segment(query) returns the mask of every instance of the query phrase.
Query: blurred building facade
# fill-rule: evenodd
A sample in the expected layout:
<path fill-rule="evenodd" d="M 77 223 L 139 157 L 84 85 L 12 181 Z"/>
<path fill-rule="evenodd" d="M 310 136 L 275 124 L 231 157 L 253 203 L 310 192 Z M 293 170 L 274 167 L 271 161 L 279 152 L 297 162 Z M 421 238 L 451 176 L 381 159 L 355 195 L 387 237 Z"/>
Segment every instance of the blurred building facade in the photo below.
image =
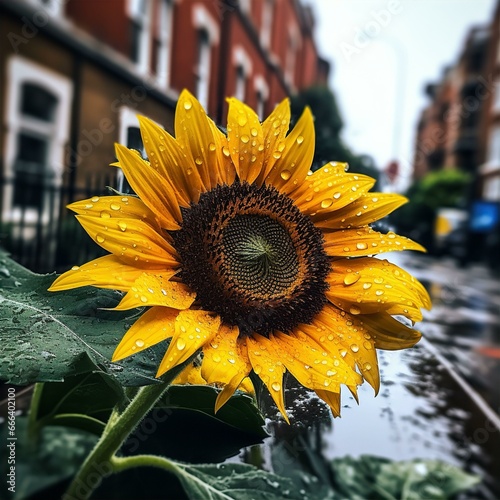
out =
<path fill-rule="evenodd" d="M 1 0 L 0 2 L 0 60 L 0 176 L 1 180 L 0 227 L 0 245 L 23 246 L 25 255 L 32 254 L 39 260 L 36 264 L 18 255 L 18 259 L 31 267 L 49 269 L 56 264 L 64 265 L 62 253 L 50 250 L 57 240 L 69 237 L 64 225 L 66 203 L 107 186 L 121 187 L 120 171 L 107 166 L 114 160 L 114 142 L 143 151 L 136 114 L 145 114 L 172 132 L 175 103 L 180 91 L 185 87 L 195 94 L 208 112 L 219 123 L 224 125 L 227 108 L 226 96 L 234 96 L 245 101 L 264 118 L 284 97 L 311 85 L 327 82 L 329 63 L 319 56 L 314 40 L 314 19 L 312 11 L 297 0 Z M 45 252 L 51 254 L 43 264 L 40 259 Z"/>
<path fill-rule="evenodd" d="M 471 180 L 468 194 L 463 207 L 464 231 L 463 243 L 465 250 L 462 258 L 469 260 L 487 260 L 495 269 L 499 267 L 497 254 L 500 249 L 500 229 L 499 225 L 500 211 L 500 4 L 499 0 L 490 25 L 471 28 L 457 62 L 444 70 L 441 80 L 426 87 L 429 104 L 422 112 L 417 128 L 414 162 L 414 181 L 420 180 L 429 172 L 446 169 L 458 169 L 470 174 Z"/>

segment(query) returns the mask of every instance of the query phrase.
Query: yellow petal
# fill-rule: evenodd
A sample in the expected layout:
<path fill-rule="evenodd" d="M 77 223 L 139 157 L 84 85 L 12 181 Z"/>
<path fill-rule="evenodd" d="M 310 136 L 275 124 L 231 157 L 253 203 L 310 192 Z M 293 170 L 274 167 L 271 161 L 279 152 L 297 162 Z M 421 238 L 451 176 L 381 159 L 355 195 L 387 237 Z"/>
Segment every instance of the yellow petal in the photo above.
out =
<path fill-rule="evenodd" d="M 286 413 L 284 402 L 283 377 L 285 371 L 285 367 L 281 361 L 282 355 L 275 348 L 275 344 L 269 339 L 255 333 L 246 338 L 248 357 L 256 375 L 258 375 L 268 389 L 271 396 L 285 420 L 289 423 L 288 417 Z"/>
<path fill-rule="evenodd" d="M 209 190 L 216 186 L 218 171 L 219 173 L 222 167 L 218 164 L 219 158 L 217 152 L 218 144 L 216 144 L 217 137 L 214 138 L 214 129 L 204 109 L 195 97 L 188 90 L 183 90 L 180 95 L 177 104 L 175 116 L 175 135 L 177 140 L 188 160 L 188 167 L 195 169 L 199 172 L 200 177 L 205 190 Z"/>
<path fill-rule="evenodd" d="M 153 307 L 144 313 L 132 326 L 127 332 L 115 350 L 112 359 L 115 362 L 137 353 L 162 341 L 173 336 L 175 320 L 180 311 L 162 307 Z"/>
<path fill-rule="evenodd" d="M 327 299 L 338 307 L 354 315 L 375 313 L 385 311 L 395 314 L 401 314 L 414 321 L 419 321 L 423 318 L 419 307 L 430 307 L 430 299 L 424 288 L 417 280 L 397 266 L 384 260 L 367 257 L 356 259 L 343 259 L 333 262 L 332 271 L 326 279 L 331 288 L 326 292 Z"/>
<path fill-rule="evenodd" d="M 175 378 L 172 384 L 181 385 L 205 385 L 207 384 L 206 380 L 202 377 L 201 372 L 201 367 L 195 365 L 191 363 Z"/>
<path fill-rule="evenodd" d="M 133 219 L 110 220 L 84 215 L 76 217 L 90 237 L 106 250 L 114 254 L 127 264 L 146 267 L 155 266 L 173 267 L 178 266 L 174 248 L 148 224 L 142 221 Z M 125 224 L 125 232 L 123 229 Z"/>
<path fill-rule="evenodd" d="M 271 184 L 284 194 L 289 194 L 298 187 L 298 184 L 304 181 L 311 166 L 314 154 L 315 142 L 315 131 L 312 113 L 308 107 L 306 107 L 301 117 L 293 129 L 283 142 L 278 143 L 275 150 L 272 154 L 276 160 L 265 180 L 266 184 Z"/>
<path fill-rule="evenodd" d="M 290 196 L 302 212 L 312 216 L 316 214 L 330 213 L 334 210 L 338 210 L 352 203 L 371 189 L 375 183 L 374 179 L 361 174 L 348 173 L 344 171 L 345 164 L 338 164 L 334 162 L 326 165 L 308 177 L 296 191 L 290 193 Z"/>
<path fill-rule="evenodd" d="M 208 148 L 212 150 L 214 149 L 218 159 L 217 163 L 218 173 L 215 168 L 211 169 L 211 185 L 220 184 L 232 185 L 236 177 L 236 170 L 234 165 L 232 162 L 227 145 L 227 137 L 219 130 L 214 122 L 210 120 L 210 126 L 211 126 L 214 139 L 214 148 L 210 144 Z M 224 151 L 228 154 L 227 155 L 223 153 Z"/>
<path fill-rule="evenodd" d="M 58 277 L 50 287 L 48 291 L 61 291 L 86 286 L 93 286 L 101 288 L 121 290 L 126 291 L 133 285 L 135 281 L 144 271 L 144 270 L 122 262 L 114 255 L 107 255 L 93 260 L 81 266 L 77 266 Z"/>
<path fill-rule="evenodd" d="M 227 141 L 230 154 L 237 173 L 241 181 L 245 181 L 251 184 L 260 174 L 263 166 L 264 156 L 264 140 L 262 128 L 257 114 L 250 108 L 241 102 L 234 98 L 228 99 L 229 104 L 227 130 L 228 134 Z"/>
<path fill-rule="evenodd" d="M 297 329 L 292 336 L 281 333 L 277 333 L 273 338 L 285 366 L 302 385 L 310 389 L 330 390 L 338 393 L 341 384 L 357 385 L 362 382 L 360 375 L 350 368 L 343 360 L 340 354 L 332 350 L 328 351 L 321 345 L 309 336 Z"/>
<path fill-rule="evenodd" d="M 179 229 L 178 221 L 181 221 L 181 214 L 178 200 L 175 191 L 168 180 L 160 175 L 159 173 L 132 151 L 122 145 L 116 144 L 115 147 L 117 156 L 124 174 L 131 187 L 140 198 L 156 215 L 162 227 L 171 230 Z"/>
<path fill-rule="evenodd" d="M 328 209 L 311 217 L 316 226 L 323 228 L 339 229 L 365 226 L 383 218 L 391 213 L 399 207 L 408 202 L 408 199 L 401 195 L 389 193 L 369 193 L 361 195 L 357 200 L 338 210 L 334 204 Z"/>
<path fill-rule="evenodd" d="M 363 376 L 374 389 L 377 394 L 380 385 L 377 356 L 374 341 L 369 331 L 365 328 L 363 323 L 365 316 L 358 318 L 327 304 L 315 319 L 315 325 L 304 325 L 300 328 L 329 352 L 339 353 L 341 357 L 352 369 L 356 365 Z M 351 381 L 347 385 L 356 386 Z"/>
<path fill-rule="evenodd" d="M 275 152 L 282 148 L 280 144 L 284 143 L 285 138 L 289 128 L 290 118 L 291 112 L 289 99 L 287 98 L 277 105 L 273 111 L 263 123 L 262 126 L 264 137 L 264 163 L 263 168 L 257 180 L 257 185 L 262 185 L 265 179 L 273 167 L 278 158 L 274 157 Z"/>
<path fill-rule="evenodd" d="M 340 392 L 334 392 L 323 390 L 315 390 L 316 394 L 324 401 L 328 404 L 335 418 L 336 417 L 340 417 Z"/>
<path fill-rule="evenodd" d="M 189 308 L 195 300 L 196 295 L 185 285 L 181 283 L 169 281 L 171 277 L 175 274 L 175 270 L 170 272 L 150 273 L 143 273 L 134 283 L 128 292 L 114 310 L 124 310 L 147 306 L 162 306 L 180 310 Z"/>
<path fill-rule="evenodd" d="M 425 248 L 408 238 L 396 234 L 392 232 L 385 234 L 378 232 L 369 227 L 352 229 L 345 229 L 333 231 L 324 230 L 323 234 L 325 242 L 324 247 L 327 255 L 334 257 L 344 256 L 355 257 L 372 255 L 387 252 L 394 251 L 413 250 L 425 252 Z"/>
<path fill-rule="evenodd" d="M 202 188 L 201 178 L 197 170 L 189 165 L 189 161 L 176 140 L 167 132 L 152 121 L 145 117 L 139 116 L 141 132 L 146 151 L 152 166 L 164 177 L 170 180 L 172 189 L 175 189 L 177 198 L 182 206 L 187 207 L 190 202 L 197 202 Z"/>
<path fill-rule="evenodd" d="M 215 317 L 206 311 L 200 310 L 185 310 L 180 312 L 176 318 L 175 325 L 175 333 L 171 341 L 168 349 L 164 357 L 161 362 L 156 376 L 159 377 L 174 367 L 184 362 L 198 350 L 211 340 L 218 330 L 221 322 L 220 317 Z"/>
<path fill-rule="evenodd" d="M 137 197 L 128 195 L 122 196 L 97 196 L 84 200 L 78 201 L 68 205 L 68 208 L 79 215 L 85 215 L 97 217 L 104 219 L 134 219 L 143 220 L 157 230 L 160 228 L 155 214 Z"/>
<path fill-rule="evenodd" d="M 398 350 L 411 347 L 417 343 L 421 337 L 421 333 L 410 328 L 394 318 L 389 313 L 380 313 L 367 315 L 363 317 L 363 324 L 367 331 L 373 339 L 376 348 L 387 350 Z"/>
<path fill-rule="evenodd" d="M 247 354 L 246 344 L 238 339 L 239 333 L 239 329 L 235 326 L 229 326 L 223 324 L 216 335 L 203 348 L 204 356 L 202 366 L 202 376 L 206 379 L 208 383 L 221 384 L 225 385 L 224 389 L 219 393 L 216 403 L 215 411 L 219 410 L 233 394 L 250 372 L 252 368 Z"/>

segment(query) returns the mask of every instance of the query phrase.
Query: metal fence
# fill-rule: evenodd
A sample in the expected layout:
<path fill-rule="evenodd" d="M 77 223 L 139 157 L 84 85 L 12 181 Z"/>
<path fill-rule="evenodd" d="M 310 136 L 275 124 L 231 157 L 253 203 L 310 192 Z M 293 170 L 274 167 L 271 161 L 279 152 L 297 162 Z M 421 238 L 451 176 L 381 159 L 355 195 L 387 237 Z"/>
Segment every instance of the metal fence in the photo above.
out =
<path fill-rule="evenodd" d="M 70 202 L 98 195 L 109 195 L 110 178 L 102 176 L 89 178 L 83 187 L 56 186 L 50 183 L 36 182 L 28 178 L 5 179 L 0 177 L 0 247 L 8 252 L 13 259 L 34 272 L 43 273 L 55 271 L 60 272 L 106 253 L 88 236 L 70 211 L 66 207 Z"/>

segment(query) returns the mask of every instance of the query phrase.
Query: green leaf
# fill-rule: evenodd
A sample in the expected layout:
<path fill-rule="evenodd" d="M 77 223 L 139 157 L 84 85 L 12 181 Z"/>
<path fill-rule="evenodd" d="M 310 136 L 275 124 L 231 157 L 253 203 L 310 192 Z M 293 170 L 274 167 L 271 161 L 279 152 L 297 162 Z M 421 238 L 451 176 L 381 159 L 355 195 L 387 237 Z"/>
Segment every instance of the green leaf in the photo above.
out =
<path fill-rule="evenodd" d="M 253 398 L 243 393 L 238 392 L 215 414 L 214 410 L 215 406 L 215 402 L 218 395 L 218 390 L 209 386 L 194 385 L 190 386 L 170 386 L 162 402 L 166 406 L 170 408 L 187 409 L 201 412 L 226 424 L 255 435 L 264 438 L 268 436 L 264 429 L 264 420 L 258 409 L 253 402 Z"/>
<path fill-rule="evenodd" d="M 298 499 L 304 499 L 304 492 L 297 491 L 290 480 L 245 464 L 233 464 L 229 463 L 215 465 L 179 466 L 182 472 L 177 474 L 189 498 L 209 500 L 251 500 L 257 498 L 265 500 Z"/>
<path fill-rule="evenodd" d="M 96 437 L 84 432 L 79 432 L 58 427 L 47 427 L 43 429 L 36 447 L 27 437 L 27 417 L 16 417 L 16 437 L 15 470 L 16 484 L 15 493 L 11 498 L 15 500 L 25 499 L 37 492 L 52 487 L 74 475 L 97 441 Z M 2 477 L 6 477 L 8 464 L 6 460 L 2 460 L 0 469 Z M 48 498 L 59 498 L 60 494 L 56 496 L 54 492 L 43 497 Z M 3 435 L 2 443 L 8 442 Z"/>
<path fill-rule="evenodd" d="M 409 461 L 394 462 L 384 458 L 372 456 L 361 456 L 358 460 L 348 457 L 332 460 L 332 467 L 336 488 L 340 494 L 349 496 L 349 498 L 361 500 L 367 498 L 379 499 L 418 500 L 424 499 L 429 500 L 443 500 L 451 498 L 458 493 L 469 489 L 479 483 L 479 477 L 468 474 L 456 467 L 437 460 L 425 460 L 417 459 Z"/>
<path fill-rule="evenodd" d="M 7 257 L 5 253 L 0 253 L 0 343 L 2 350 L 0 357 L 0 379 L 16 385 L 24 385 L 36 382 L 61 381 L 67 377 L 90 372 L 106 373 L 122 385 L 135 386 L 156 383 L 154 375 L 165 351 L 165 342 L 118 363 L 110 363 L 113 351 L 124 334 L 137 318 L 138 310 L 122 312 L 102 310 L 116 306 L 121 297 L 119 292 L 88 287 L 62 292 L 47 292 L 48 288 L 55 279 L 55 275 L 37 275 L 27 270 Z"/>
<path fill-rule="evenodd" d="M 32 405 L 31 411 L 36 411 L 33 424 L 38 428 L 49 425 L 57 425 L 71 427 L 90 432 L 97 435 L 101 434 L 114 406 L 125 399 L 125 395 L 123 389 L 114 378 L 104 373 L 86 373 L 67 377 L 63 383 L 42 383 L 41 391 L 35 409 Z"/>

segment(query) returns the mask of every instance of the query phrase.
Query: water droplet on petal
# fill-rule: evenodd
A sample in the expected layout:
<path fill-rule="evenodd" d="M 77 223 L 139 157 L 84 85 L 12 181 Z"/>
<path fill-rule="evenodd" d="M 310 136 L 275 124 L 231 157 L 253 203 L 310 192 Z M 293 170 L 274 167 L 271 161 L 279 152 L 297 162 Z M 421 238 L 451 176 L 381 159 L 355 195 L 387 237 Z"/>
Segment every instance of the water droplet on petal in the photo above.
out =
<path fill-rule="evenodd" d="M 186 341 L 182 338 L 178 338 L 176 344 L 177 349 L 179 350 L 183 350 L 186 346 Z"/>
<path fill-rule="evenodd" d="M 118 225 L 121 230 L 122 231 L 126 231 L 127 227 L 127 224 L 125 222 L 121 221 L 120 222 L 119 220 Z"/>
<path fill-rule="evenodd" d="M 91 201 L 95 203 L 96 202 L 98 202 L 100 198 L 97 196 L 95 196 L 91 198 Z"/>
<path fill-rule="evenodd" d="M 184 103 L 184 109 L 186 110 L 190 110 L 192 107 L 192 102 L 190 100 L 186 100 Z"/>
<path fill-rule="evenodd" d="M 367 244 L 364 242 L 359 242 L 356 244 L 356 248 L 359 250 L 363 250 L 367 248 Z"/>
<path fill-rule="evenodd" d="M 356 344 L 352 344 L 350 347 L 353 352 L 356 353 L 359 351 L 359 346 Z"/>
<path fill-rule="evenodd" d="M 279 383 L 275 382 L 273 383 L 272 384 L 272 389 L 276 391 L 280 391 L 281 387 L 281 385 Z"/>
<path fill-rule="evenodd" d="M 296 140 L 296 141 L 299 145 L 303 143 L 304 139 L 304 137 L 302 136 L 298 136 Z"/>
<path fill-rule="evenodd" d="M 105 239 L 105 237 L 99 234 L 97 234 L 96 237 L 96 241 L 99 243 L 104 243 Z"/>
<path fill-rule="evenodd" d="M 323 209 L 329 208 L 333 203 L 333 199 L 331 198 L 330 198 L 323 200 L 321 203 L 321 208 L 325 208 Z"/>
<path fill-rule="evenodd" d="M 198 165 L 202 165 L 203 161 L 201 157 L 196 157 L 195 162 Z"/>
<path fill-rule="evenodd" d="M 141 302 L 146 303 L 148 300 L 146 296 L 141 296 L 140 298 Z"/>
<path fill-rule="evenodd" d="M 240 139 L 241 141 L 241 142 L 245 143 L 245 144 L 249 142 L 250 139 L 248 135 L 242 135 Z"/>
<path fill-rule="evenodd" d="M 228 148 L 227 147 L 223 147 L 222 152 L 223 150 L 223 154 L 227 157 L 231 156 L 230 155 L 230 152 Z"/>
<path fill-rule="evenodd" d="M 363 289 L 367 290 L 367 289 L 371 288 L 372 284 L 368 282 L 367 282 L 363 284 Z"/>
<path fill-rule="evenodd" d="M 81 268 L 79 267 L 81 266 L 74 266 L 70 269 L 74 271 L 75 271 Z"/>
<path fill-rule="evenodd" d="M 288 170 L 283 170 L 280 174 L 280 175 L 283 180 L 287 180 L 290 179 L 291 175 L 292 175 L 290 171 Z"/>
<path fill-rule="evenodd" d="M 115 211 L 116 211 L 120 210 L 121 206 L 117 203 L 111 203 L 110 206 L 111 209 Z"/>
<path fill-rule="evenodd" d="M 348 286 L 353 284 L 357 282 L 359 280 L 360 276 L 359 274 L 355 273 L 348 273 L 344 278 L 344 284 Z"/>
<path fill-rule="evenodd" d="M 361 313 L 361 311 L 358 307 L 354 306 L 351 306 L 349 310 L 350 313 L 354 315 L 357 315 Z"/>
<path fill-rule="evenodd" d="M 247 119 L 245 115 L 240 115 L 238 118 L 238 125 L 242 127 L 246 125 L 247 123 Z"/>
<path fill-rule="evenodd" d="M 145 343 L 142 339 L 138 339 L 135 341 L 135 345 L 140 348 L 144 347 Z"/>

